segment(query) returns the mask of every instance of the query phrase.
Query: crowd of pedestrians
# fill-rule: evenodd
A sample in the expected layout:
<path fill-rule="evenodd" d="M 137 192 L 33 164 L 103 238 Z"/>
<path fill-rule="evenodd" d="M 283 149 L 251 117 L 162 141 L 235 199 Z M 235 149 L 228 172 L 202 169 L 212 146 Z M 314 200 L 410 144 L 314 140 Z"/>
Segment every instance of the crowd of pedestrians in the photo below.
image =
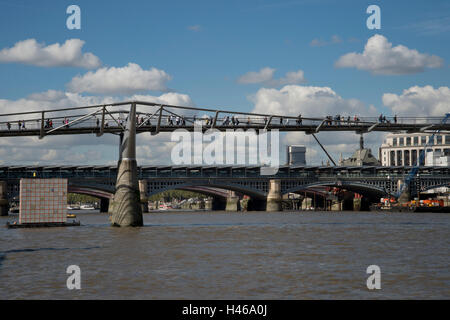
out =
<path fill-rule="evenodd" d="M 361 120 L 356 114 L 353 118 L 350 116 L 345 117 L 338 114 L 334 116 L 329 115 L 325 117 L 324 124 L 327 125 L 357 125 Z M 172 126 L 186 126 L 186 120 L 185 116 L 171 115 L 166 116 L 167 125 Z M 234 115 L 220 118 L 222 126 L 238 126 L 241 124 L 242 118 L 240 119 Z M 296 126 L 300 126 L 304 123 L 301 113 L 296 119 L 280 117 L 278 117 L 279 125 L 289 125 L 291 124 L 290 120 L 295 121 Z M 207 126 L 213 125 L 213 120 L 211 116 L 206 116 L 199 119 L 195 116 L 188 118 L 191 123 L 199 123 L 199 121 Z M 261 124 L 263 119 L 264 126 L 268 124 L 269 120 L 266 115 L 261 119 L 251 119 L 250 117 L 244 118 L 244 124 L 248 126 L 252 124 Z M 395 115 L 389 120 L 385 115 L 380 114 L 378 118 L 378 123 L 383 123 L 390 124 L 392 119 L 393 124 L 397 124 L 397 115 Z M 136 115 L 136 124 L 142 126 L 144 125 L 149 126 L 151 125 L 150 117 L 144 118 L 144 116 Z M 26 130 L 26 123 L 23 119 L 16 122 L 18 130 Z M 53 120 L 48 117 L 45 121 L 44 128 L 49 129 L 53 128 Z M 124 126 L 128 118 L 120 115 L 116 121 L 120 126 Z M 64 128 L 69 128 L 69 124 L 70 122 L 68 117 L 64 117 L 62 123 Z M 100 119 L 95 116 L 95 124 L 97 128 L 100 126 Z M 9 132 L 12 128 L 12 123 L 7 121 L 6 126 Z M 108 121 L 105 121 L 105 127 L 108 127 Z M 39 126 L 40 121 L 36 120 Z"/>
<path fill-rule="evenodd" d="M 389 124 L 391 123 L 389 119 L 387 119 L 385 115 L 381 114 L 380 115 L 378 119 L 379 123 L 385 123 Z M 394 124 L 398 123 L 397 122 L 397 115 L 395 115 L 392 120 L 393 120 Z"/>
<path fill-rule="evenodd" d="M 345 117 L 338 114 L 333 117 L 334 116 L 326 116 L 325 120 L 325 124 L 328 125 L 343 125 L 348 124 L 346 125 L 356 124 L 360 122 L 360 119 L 356 114 L 353 118 L 350 116 Z"/>

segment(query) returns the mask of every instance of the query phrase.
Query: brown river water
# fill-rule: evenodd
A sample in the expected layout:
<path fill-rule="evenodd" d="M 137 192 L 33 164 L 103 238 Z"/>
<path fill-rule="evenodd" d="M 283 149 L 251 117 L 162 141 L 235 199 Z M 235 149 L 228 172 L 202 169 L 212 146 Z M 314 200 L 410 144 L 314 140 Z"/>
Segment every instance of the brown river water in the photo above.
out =
<path fill-rule="evenodd" d="M 145 226 L 140 228 L 116 228 L 109 225 L 108 215 L 77 211 L 77 219 L 83 223 L 81 227 L 34 229 L 8 229 L 3 226 L 17 217 L 0 217 L 0 299 L 434 299 L 450 299 L 450 214 L 396 214 L 343 212 L 339 213 L 321 212 L 300 213 L 286 212 L 272 213 L 260 212 L 238 213 L 214 212 L 176 212 L 152 213 L 144 215 Z M 69 290 L 65 283 L 70 275 L 65 272 L 69 265 L 78 265 L 81 270 L 81 290 Z M 370 275 L 365 272 L 369 265 L 378 265 L 381 270 L 381 290 L 369 290 L 365 283 Z"/>

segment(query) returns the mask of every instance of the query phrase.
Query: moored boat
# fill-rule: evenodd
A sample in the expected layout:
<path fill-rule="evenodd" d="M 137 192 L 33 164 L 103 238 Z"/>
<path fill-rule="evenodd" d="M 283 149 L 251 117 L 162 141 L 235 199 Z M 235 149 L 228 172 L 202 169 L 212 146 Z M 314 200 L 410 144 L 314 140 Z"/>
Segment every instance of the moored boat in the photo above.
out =
<path fill-rule="evenodd" d="M 37 228 L 58 227 L 65 227 L 76 226 L 80 226 L 80 222 L 78 221 L 75 221 L 71 222 L 62 222 L 54 223 L 56 222 L 38 223 L 22 223 L 22 224 L 14 222 L 15 223 L 11 223 L 7 222 L 6 227 L 10 229 L 15 228 Z"/>
<path fill-rule="evenodd" d="M 445 206 L 443 200 L 430 199 L 426 200 L 414 200 L 401 204 L 397 203 L 392 199 L 388 199 L 382 198 L 380 203 L 373 204 L 369 207 L 371 211 L 382 212 L 427 212 L 446 213 L 450 213 L 450 206 Z"/>
<path fill-rule="evenodd" d="M 95 207 L 93 205 L 89 204 L 84 204 L 86 205 L 81 205 L 80 208 L 82 210 L 95 210 Z"/>
<path fill-rule="evenodd" d="M 171 205 L 168 205 L 164 203 L 163 203 L 161 204 L 160 204 L 158 209 L 161 210 L 169 210 L 173 209 Z"/>

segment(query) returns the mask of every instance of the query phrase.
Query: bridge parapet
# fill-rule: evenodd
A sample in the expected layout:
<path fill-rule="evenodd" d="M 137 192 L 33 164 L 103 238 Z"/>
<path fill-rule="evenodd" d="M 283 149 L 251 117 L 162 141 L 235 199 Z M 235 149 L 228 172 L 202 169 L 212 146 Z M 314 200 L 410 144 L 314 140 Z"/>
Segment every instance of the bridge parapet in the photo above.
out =
<path fill-rule="evenodd" d="M 9 208 L 9 204 L 7 198 L 7 185 L 6 181 L 0 181 L 0 216 L 4 216 L 8 215 Z"/>
<path fill-rule="evenodd" d="M 207 186 L 230 190 L 249 195 L 253 198 L 265 199 L 269 190 L 269 180 L 278 178 L 281 182 L 281 193 L 296 192 L 315 186 L 346 186 L 353 189 L 363 186 L 374 194 L 389 193 L 397 193 L 397 181 L 405 178 L 409 172 L 409 168 L 399 167 L 296 167 L 282 166 L 277 174 L 273 176 L 260 176 L 260 167 L 197 167 L 143 166 L 138 168 L 138 180 L 147 182 L 146 192 L 147 196 L 171 189 L 181 189 L 194 186 Z M 11 167 L 5 166 L 0 168 L 0 181 L 7 181 L 7 198 L 10 199 L 18 195 L 20 178 L 32 177 L 35 172 L 37 177 L 56 178 L 66 177 L 69 181 L 69 186 L 75 186 L 110 194 L 114 193 L 117 174 L 117 167 L 99 166 L 69 166 L 37 167 L 33 166 Z M 412 180 L 411 190 L 413 194 L 435 187 L 450 185 L 450 168 L 444 167 L 424 167 L 419 170 L 419 175 Z"/>
<path fill-rule="evenodd" d="M 351 131 L 359 133 L 374 131 L 395 132 L 399 131 L 416 132 L 427 130 L 450 130 L 450 124 L 441 124 L 443 117 L 390 117 L 385 122 L 373 117 L 341 117 L 337 119 L 326 115 L 319 115 L 315 117 L 309 117 L 241 112 L 203 108 L 179 106 L 140 101 L 126 101 L 117 103 L 48 110 L 40 110 L 0 114 L 0 137 L 15 136 L 36 136 L 42 139 L 48 135 L 83 134 L 94 134 L 100 136 L 106 133 L 118 134 L 125 131 L 125 120 L 129 115 L 130 110 L 123 110 L 124 106 L 131 105 L 136 106 L 136 133 L 149 132 L 154 135 L 163 132 L 171 132 L 180 128 L 190 131 L 194 131 L 195 125 L 201 125 L 204 130 L 213 128 L 221 131 L 241 129 L 292 131 L 302 131 L 308 133 L 316 133 L 320 131 Z M 177 123 L 172 120 L 175 116 L 182 120 Z M 198 112 L 206 117 L 197 117 Z"/>
<path fill-rule="evenodd" d="M 261 175 L 261 166 L 209 166 L 205 167 L 193 166 L 142 166 L 137 169 L 138 179 L 165 178 L 275 178 L 314 178 L 321 177 L 325 178 L 344 177 L 359 177 L 357 178 L 380 177 L 387 178 L 402 177 L 409 174 L 411 167 L 392 167 L 372 166 L 352 167 L 306 166 L 289 166 L 285 165 L 279 167 L 279 170 L 273 175 Z M 0 180 L 4 181 L 25 178 L 51 178 L 86 179 L 109 181 L 115 182 L 117 175 L 117 166 L 6 166 L 4 165 L 0 167 Z M 422 177 L 450 176 L 450 167 L 423 167 L 419 169 L 418 174 Z"/>

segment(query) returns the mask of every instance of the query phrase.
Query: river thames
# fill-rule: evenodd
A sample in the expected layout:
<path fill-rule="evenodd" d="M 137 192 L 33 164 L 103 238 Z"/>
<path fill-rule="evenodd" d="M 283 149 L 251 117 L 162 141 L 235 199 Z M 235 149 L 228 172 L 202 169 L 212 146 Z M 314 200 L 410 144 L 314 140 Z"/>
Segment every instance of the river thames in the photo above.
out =
<path fill-rule="evenodd" d="M 338 213 L 322 212 L 299 213 L 287 212 L 273 213 L 259 212 L 237 213 L 215 212 L 194 212 L 152 213 L 144 215 L 144 228 L 116 228 L 109 225 L 108 214 L 77 211 L 77 219 L 83 223 L 81 227 L 29 229 L 7 229 L 4 224 L 18 217 L 0 217 L 0 299 L 450 299 L 450 214 L 388 214 L 364 212 L 359 213 L 349 212 Z M 81 290 L 69 290 L 66 286 L 67 275 L 66 270 L 69 265 L 78 265 L 81 270 Z M 368 290 L 366 284 L 369 275 L 365 271 L 370 264 L 381 268 L 381 290 Z"/>

